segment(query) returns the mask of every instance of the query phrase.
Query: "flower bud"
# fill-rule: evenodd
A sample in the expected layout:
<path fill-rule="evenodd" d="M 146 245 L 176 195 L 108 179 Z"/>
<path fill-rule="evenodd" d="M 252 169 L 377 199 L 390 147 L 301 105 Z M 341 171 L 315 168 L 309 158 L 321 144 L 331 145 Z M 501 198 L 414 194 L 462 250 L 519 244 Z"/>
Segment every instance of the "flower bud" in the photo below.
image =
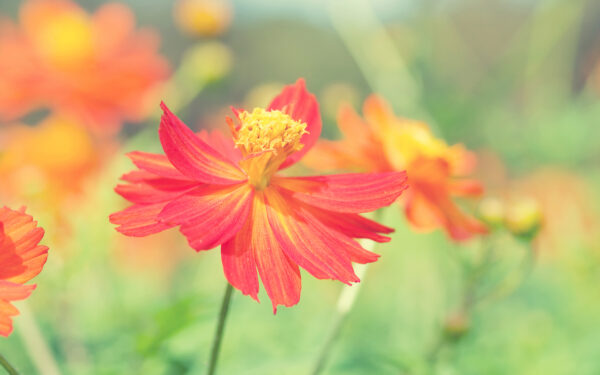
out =
<path fill-rule="evenodd" d="M 480 203 L 478 209 L 478 215 L 481 220 L 492 229 L 496 229 L 502 226 L 503 224 L 505 213 L 505 208 L 503 203 L 500 199 L 493 197 L 485 197 Z"/>
<path fill-rule="evenodd" d="M 463 312 L 456 312 L 449 315 L 446 319 L 444 326 L 444 334 L 448 337 L 452 339 L 458 339 L 464 335 L 468 331 L 469 327 L 469 321 L 467 315 Z"/>
<path fill-rule="evenodd" d="M 541 225 L 542 219 L 542 213 L 539 205 L 537 201 L 529 197 L 527 198 L 520 198 L 510 203 L 506 209 L 505 224 L 508 230 L 514 235 L 520 238 L 531 240 L 537 233 Z"/>

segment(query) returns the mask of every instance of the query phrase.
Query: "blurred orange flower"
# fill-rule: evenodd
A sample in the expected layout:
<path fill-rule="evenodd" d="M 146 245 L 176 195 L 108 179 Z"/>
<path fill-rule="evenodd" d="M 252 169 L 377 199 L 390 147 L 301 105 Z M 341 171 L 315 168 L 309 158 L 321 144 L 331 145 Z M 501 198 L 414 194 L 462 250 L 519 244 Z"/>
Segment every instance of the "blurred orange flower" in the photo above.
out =
<path fill-rule="evenodd" d="M 87 131 L 75 122 L 57 115 L 52 115 L 36 126 L 14 125 L 4 130 L 0 137 L 0 175 L 3 181 L 0 191 L 2 198 L 6 200 L 16 197 L 34 200 L 38 198 L 45 203 L 46 208 L 60 211 L 61 202 L 67 197 L 80 191 L 84 179 L 97 169 L 100 159 L 99 152 Z"/>
<path fill-rule="evenodd" d="M 44 234 L 44 229 L 37 227 L 37 222 L 33 221 L 32 217 L 24 213 L 24 209 L 17 212 L 5 207 L 0 209 L 0 335 L 7 337 L 12 331 L 12 316 L 18 315 L 18 311 L 11 303 L 12 301 L 26 299 L 37 286 L 24 284 L 40 273 L 47 259 L 48 248 L 39 244 Z"/>
<path fill-rule="evenodd" d="M 0 22 L 0 114 L 0 118 L 9 121 L 38 108 L 50 108 L 74 117 L 96 131 L 104 133 L 118 130 L 123 121 L 139 121 L 150 111 L 149 103 L 157 92 L 161 82 L 167 78 L 169 71 L 167 61 L 157 53 L 158 37 L 149 30 L 136 31 L 134 16 L 126 6 L 114 3 L 104 5 L 91 15 L 84 11 L 77 3 L 66 0 L 29 0 L 21 6 L 19 26 L 6 19 Z"/>
<path fill-rule="evenodd" d="M 344 137 L 341 141 L 321 141 L 305 158 L 307 165 L 319 169 L 343 169 L 374 172 L 401 170 L 407 170 L 409 187 L 405 196 L 405 213 L 410 223 L 419 230 L 428 231 L 442 226 L 453 240 L 465 240 L 476 234 L 486 233 L 486 227 L 476 219 L 462 212 L 451 197 L 472 197 L 479 196 L 483 190 L 480 182 L 461 178 L 471 172 L 475 165 L 476 157 L 461 145 L 448 146 L 443 140 L 436 138 L 425 123 L 396 117 L 383 99 L 376 96 L 372 96 L 364 102 L 364 120 L 349 106 L 343 106 L 338 115 L 338 125 Z"/>
<path fill-rule="evenodd" d="M 0 147 L 3 151 L 0 155 L 0 173 L 4 178 L 3 186 L 0 190 L 5 191 L 37 194 L 36 190 L 52 196 L 63 195 L 79 189 L 81 179 L 88 174 L 98 161 L 98 156 L 89 134 L 78 123 L 53 114 L 37 126 L 13 125 L 3 131 L 0 137 Z"/>

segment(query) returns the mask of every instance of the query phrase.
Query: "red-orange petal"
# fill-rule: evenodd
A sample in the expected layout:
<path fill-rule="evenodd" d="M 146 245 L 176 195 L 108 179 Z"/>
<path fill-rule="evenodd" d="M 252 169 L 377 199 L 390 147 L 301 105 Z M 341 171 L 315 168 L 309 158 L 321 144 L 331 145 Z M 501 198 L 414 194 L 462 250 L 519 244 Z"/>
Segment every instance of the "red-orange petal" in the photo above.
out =
<path fill-rule="evenodd" d="M 204 142 L 176 116 L 170 111 L 164 103 L 160 103 L 163 110 L 159 131 L 159 137 L 164 150 L 171 163 L 182 173 L 190 178 L 201 182 L 213 184 L 231 184 L 240 182 L 247 179 L 244 173 L 236 166 Z"/>
<path fill-rule="evenodd" d="M 322 223 L 335 231 L 340 232 L 351 238 L 363 238 L 370 239 L 377 242 L 389 242 L 390 238 L 379 233 L 388 234 L 394 232 L 394 229 L 383 225 L 375 221 L 366 218 L 358 214 L 333 212 L 320 209 L 306 205 L 306 209 Z"/>
<path fill-rule="evenodd" d="M 142 152 L 140 151 L 134 151 L 127 154 L 127 155 L 138 168 L 164 178 L 181 179 L 185 179 L 189 180 L 189 177 L 188 177 L 175 168 L 166 155 Z"/>
<path fill-rule="evenodd" d="M 265 194 L 267 201 L 267 212 L 269 223 L 278 242 L 287 256 L 295 263 L 305 269 L 315 277 L 321 279 L 335 279 L 347 284 L 360 281 L 353 270 L 351 261 L 343 244 L 335 239 L 335 234 L 328 230 L 326 226 L 319 223 L 299 204 L 295 204 L 293 199 L 284 199 L 276 189 L 266 189 Z"/>
<path fill-rule="evenodd" d="M 226 242 L 221 247 L 221 255 L 224 274 L 231 285 L 241 291 L 244 295 L 248 295 L 259 302 L 258 296 L 259 286 L 256 261 L 255 263 L 252 247 L 253 222 L 250 218 L 245 221 L 244 225 L 233 238 Z"/>
<path fill-rule="evenodd" d="M 210 146 L 233 163 L 237 165 L 242 159 L 242 154 L 240 150 L 236 148 L 232 137 L 224 135 L 221 131 L 215 129 L 210 132 L 203 130 L 198 133 L 199 137 Z"/>
<path fill-rule="evenodd" d="M 165 202 L 145 205 L 137 204 L 131 206 L 123 210 L 110 215 L 109 219 L 112 224 L 118 225 L 117 231 L 128 236 L 138 237 L 142 237 L 160 232 L 173 227 L 174 225 L 158 221 L 158 215 L 167 203 Z"/>
<path fill-rule="evenodd" d="M 195 182 L 163 178 L 147 178 L 142 180 L 125 184 L 119 184 L 114 190 L 124 198 L 133 203 L 140 204 L 151 204 L 169 201 L 178 197 L 199 184 Z M 133 178 L 130 172 L 122 177 L 124 180 Z"/>
<path fill-rule="evenodd" d="M 243 226 L 248 216 L 252 204 L 253 189 L 248 183 L 236 185 L 203 185 L 169 202 L 159 214 L 159 220 L 169 224 L 180 225 L 180 230 L 186 237 L 191 247 L 198 251 L 211 249 L 231 239 Z"/>
<path fill-rule="evenodd" d="M 23 285 L 1 280 L 0 281 L 0 335 L 8 337 L 12 331 L 12 321 L 11 317 L 18 314 L 18 310 L 10 304 L 11 301 L 22 300 L 28 297 L 35 288 L 35 285 Z"/>
<path fill-rule="evenodd" d="M 266 198 L 264 192 L 256 192 L 253 204 L 252 217 L 252 239 L 251 246 L 256 264 L 264 287 L 268 295 L 272 302 L 274 314 L 278 305 L 282 305 L 289 307 L 298 303 L 300 299 L 301 285 L 301 278 L 299 268 L 285 253 L 281 245 L 277 240 L 268 219 Z"/>
<path fill-rule="evenodd" d="M 292 85 L 285 86 L 280 94 L 273 99 L 267 110 L 278 110 L 289 115 L 293 119 L 307 124 L 306 130 L 308 133 L 303 135 L 300 141 L 304 146 L 301 150 L 293 153 L 282 163 L 279 169 L 286 168 L 301 159 L 304 154 L 306 154 L 317 141 L 321 133 L 322 127 L 322 122 L 316 97 L 307 90 L 304 79 L 298 79 L 296 83 Z"/>
<path fill-rule="evenodd" d="M 15 211 L 5 207 L 0 210 L 0 222 L 2 225 L 2 236 L 0 236 L 0 280 L 3 280 L 16 283 L 25 283 L 40 273 L 46 261 L 48 254 L 48 247 L 39 244 L 44 234 L 44 230 L 37 226 L 37 222 L 30 216 L 21 211 Z"/>
<path fill-rule="evenodd" d="M 272 179 L 273 183 L 293 193 L 293 197 L 301 201 L 316 207 L 336 212 L 361 213 L 372 211 L 389 205 L 395 201 L 408 186 L 406 172 L 382 172 L 384 173 L 347 174 L 329 175 L 309 177 L 287 178 L 279 177 Z"/>

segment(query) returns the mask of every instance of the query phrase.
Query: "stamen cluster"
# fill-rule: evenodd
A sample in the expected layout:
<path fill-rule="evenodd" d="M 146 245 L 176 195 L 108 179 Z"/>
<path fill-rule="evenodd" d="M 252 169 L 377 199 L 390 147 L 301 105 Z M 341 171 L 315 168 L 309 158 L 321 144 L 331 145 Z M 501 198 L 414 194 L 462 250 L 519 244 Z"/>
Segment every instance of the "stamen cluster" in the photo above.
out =
<path fill-rule="evenodd" d="M 306 130 L 307 124 L 294 120 L 288 115 L 278 110 L 267 110 L 260 108 L 256 108 L 251 112 L 240 112 L 239 117 L 242 124 L 234 136 L 236 147 L 240 148 L 242 152 L 248 155 L 266 151 L 272 151 L 276 154 L 281 152 L 290 153 L 302 149 L 303 145 L 300 141 L 302 135 L 308 133 Z"/>

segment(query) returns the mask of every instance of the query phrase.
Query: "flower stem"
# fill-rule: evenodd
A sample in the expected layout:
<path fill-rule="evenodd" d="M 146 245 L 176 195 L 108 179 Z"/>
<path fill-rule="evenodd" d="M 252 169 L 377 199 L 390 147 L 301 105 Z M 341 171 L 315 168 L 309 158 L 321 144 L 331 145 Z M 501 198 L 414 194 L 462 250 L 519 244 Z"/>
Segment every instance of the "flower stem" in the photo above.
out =
<path fill-rule="evenodd" d="M 6 370 L 9 375 L 17 375 L 19 374 L 17 370 L 8 362 L 4 356 L 0 354 L 0 365 Z"/>
<path fill-rule="evenodd" d="M 216 330 L 215 333 L 209 361 L 209 365 L 207 375 L 215 375 L 216 367 L 220 350 L 221 343 L 224 331 L 226 319 L 228 312 L 232 294 L 233 288 L 231 284 L 227 283 L 227 286 L 223 297 Z"/>
<path fill-rule="evenodd" d="M 60 370 L 52 351 L 45 339 L 36 320 L 35 315 L 28 305 L 26 301 L 21 303 L 20 308 L 20 316 L 15 322 L 17 331 L 23 342 L 25 349 L 32 361 L 37 371 L 41 375 L 57 375 L 61 374 Z"/>
<path fill-rule="evenodd" d="M 319 375 L 325 366 L 333 348 L 341 331 L 342 326 L 353 306 L 359 291 L 362 282 L 351 286 L 345 286 L 339 296 L 336 310 L 336 314 L 333 321 L 332 328 L 318 357 L 312 372 L 312 375 Z M 367 271 L 368 265 L 359 264 L 355 266 L 355 272 L 360 279 L 363 279 Z M 375 242 L 369 241 L 369 246 L 363 246 L 368 250 L 372 250 L 374 246 Z"/>

